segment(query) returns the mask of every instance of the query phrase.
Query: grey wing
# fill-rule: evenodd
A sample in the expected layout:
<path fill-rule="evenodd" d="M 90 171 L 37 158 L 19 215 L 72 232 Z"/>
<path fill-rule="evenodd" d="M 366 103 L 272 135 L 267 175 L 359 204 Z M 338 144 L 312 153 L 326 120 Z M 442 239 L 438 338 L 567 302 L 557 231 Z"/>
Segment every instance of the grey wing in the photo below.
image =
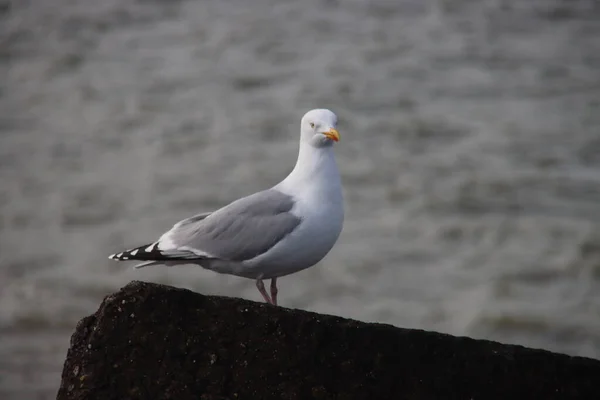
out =
<path fill-rule="evenodd" d="M 165 233 L 159 242 L 159 247 L 171 247 L 172 251 L 187 251 L 206 258 L 215 258 L 233 261 L 239 261 L 248 260 L 264 253 L 296 229 L 301 222 L 300 218 L 291 213 L 294 203 L 293 198 L 274 189 L 269 189 L 238 200 L 212 213 L 202 214 L 177 223 L 169 232 Z"/>
<path fill-rule="evenodd" d="M 201 213 L 188 218 L 180 221 L 175 224 L 172 229 L 176 229 L 182 226 L 184 226 L 190 224 L 196 223 L 204 219 L 211 214 L 213 213 L 211 212 L 204 212 L 206 213 Z"/>
<path fill-rule="evenodd" d="M 112 254 L 109 258 L 117 261 L 130 260 L 143 260 L 148 262 L 136 265 L 136 269 L 144 266 L 158 264 L 164 261 L 175 260 L 192 260 L 202 258 L 206 258 L 206 256 L 183 249 L 179 249 L 170 245 L 164 246 L 168 240 L 168 236 L 171 231 L 176 231 L 188 225 L 197 224 L 213 212 L 208 212 L 199 214 L 183 220 L 175 224 L 171 230 L 164 235 L 156 242 L 133 248 L 116 254 Z M 161 240 L 163 247 L 161 249 Z"/>

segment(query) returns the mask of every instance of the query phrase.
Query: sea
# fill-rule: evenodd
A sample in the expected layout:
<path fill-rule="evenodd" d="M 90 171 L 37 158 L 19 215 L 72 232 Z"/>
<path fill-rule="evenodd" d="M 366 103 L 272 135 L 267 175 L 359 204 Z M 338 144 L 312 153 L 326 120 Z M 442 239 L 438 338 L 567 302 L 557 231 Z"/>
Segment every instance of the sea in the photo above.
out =
<path fill-rule="evenodd" d="M 109 261 L 107 255 L 152 241 L 182 218 L 218 208 L 235 199 L 276 184 L 291 171 L 297 154 L 300 117 L 311 108 L 329 108 L 338 115 L 341 141 L 334 146 L 343 181 L 346 217 L 343 232 L 331 253 L 315 267 L 279 280 L 281 306 L 363 320 L 516 344 L 600 359 L 600 3 L 593 0 L 204 0 L 0 0 L 0 399 L 55 399 L 70 338 L 78 321 L 96 310 L 104 297 L 134 280 L 168 284 L 206 294 L 262 300 L 252 280 L 218 274 L 192 266 L 132 270 L 131 264 Z"/>

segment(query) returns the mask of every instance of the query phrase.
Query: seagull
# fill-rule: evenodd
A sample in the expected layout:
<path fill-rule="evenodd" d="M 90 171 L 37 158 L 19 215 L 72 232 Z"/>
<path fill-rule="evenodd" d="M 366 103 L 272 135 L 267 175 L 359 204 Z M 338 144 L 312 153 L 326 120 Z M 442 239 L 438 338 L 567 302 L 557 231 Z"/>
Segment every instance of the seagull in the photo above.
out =
<path fill-rule="evenodd" d="M 277 305 L 277 278 L 292 274 L 315 265 L 332 249 L 342 229 L 344 217 L 342 186 L 333 151 L 333 144 L 341 139 L 337 129 L 337 117 L 332 111 L 325 109 L 315 109 L 306 113 L 301 120 L 299 153 L 295 166 L 289 175 L 275 186 L 239 199 L 215 211 L 199 214 L 178 222 L 155 242 L 111 255 L 110 259 L 121 261 L 138 260 L 144 262 L 134 267 L 139 268 L 155 265 L 172 266 L 182 264 L 195 264 L 215 272 L 243 277 L 255 280 L 257 288 L 267 303 Z M 265 291 L 264 279 L 271 279 L 270 295 Z"/>

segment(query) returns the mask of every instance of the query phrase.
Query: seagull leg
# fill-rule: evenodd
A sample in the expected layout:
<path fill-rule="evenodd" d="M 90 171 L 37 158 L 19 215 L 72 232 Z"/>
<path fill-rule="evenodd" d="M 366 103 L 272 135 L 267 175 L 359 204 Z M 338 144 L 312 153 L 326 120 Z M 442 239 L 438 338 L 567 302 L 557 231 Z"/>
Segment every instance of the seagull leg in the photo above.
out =
<path fill-rule="evenodd" d="M 256 285 L 259 291 L 263 297 L 266 302 L 270 304 L 273 304 L 273 302 L 267 293 L 265 289 L 264 283 L 263 283 L 262 279 L 257 279 L 256 281 Z"/>
<path fill-rule="evenodd" d="M 278 289 L 276 285 L 277 278 L 272 278 L 271 281 L 270 289 L 272 302 L 273 305 L 277 305 L 277 299 Z"/>

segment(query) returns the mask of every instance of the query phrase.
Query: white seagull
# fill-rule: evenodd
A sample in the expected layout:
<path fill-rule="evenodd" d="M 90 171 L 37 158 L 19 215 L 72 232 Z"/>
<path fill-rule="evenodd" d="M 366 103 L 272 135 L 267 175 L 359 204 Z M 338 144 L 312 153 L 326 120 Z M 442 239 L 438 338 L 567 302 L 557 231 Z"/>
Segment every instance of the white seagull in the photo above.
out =
<path fill-rule="evenodd" d="M 134 266 L 139 268 L 151 265 L 162 265 L 195 264 L 212 271 L 254 279 L 257 287 L 266 302 L 277 305 L 277 278 L 311 267 L 321 260 L 331 249 L 339 237 L 344 219 L 343 200 L 341 182 L 333 151 L 333 143 L 338 142 L 340 137 L 336 128 L 337 116 L 328 109 L 315 109 L 306 113 L 301 121 L 299 154 L 295 167 L 285 179 L 271 188 L 237 200 L 213 212 L 199 214 L 178 222 L 155 242 L 112 255 L 108 258 L 119 261 L 139 260 L 145 262 Z M 266 292 L 263 279 L 271 279 L 270 295 Z"/>

